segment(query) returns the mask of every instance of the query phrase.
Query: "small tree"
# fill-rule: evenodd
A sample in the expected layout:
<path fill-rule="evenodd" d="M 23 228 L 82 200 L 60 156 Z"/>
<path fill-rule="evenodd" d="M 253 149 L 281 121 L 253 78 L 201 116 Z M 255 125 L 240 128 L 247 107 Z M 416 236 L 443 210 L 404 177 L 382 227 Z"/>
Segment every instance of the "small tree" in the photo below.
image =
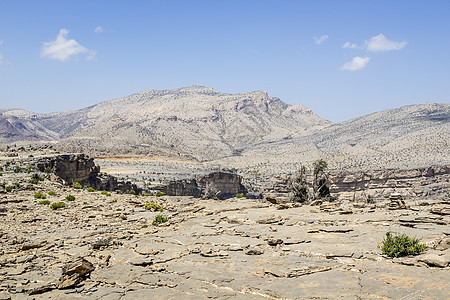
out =
<path fill-rule="evenodd" d="M 291 184 L 293 195 L 293 201 L 303 203 L 308 201 L 308 187 L 306 179 L 307 169 L 305 166 L 301 166 L 301 168 L 297 171 L 297 175 L 294 179 Z"/>
<path fill-rule="evenodd" d="M 325 172 L 325 171 L 328 167 L 328 166 L 327 162 L 322 159 L 320 159 L 313 162 L 313 195 L 314 199 L 330 197 L 330 191 L 327 185 L 328 180 L 328 176 Z"/>

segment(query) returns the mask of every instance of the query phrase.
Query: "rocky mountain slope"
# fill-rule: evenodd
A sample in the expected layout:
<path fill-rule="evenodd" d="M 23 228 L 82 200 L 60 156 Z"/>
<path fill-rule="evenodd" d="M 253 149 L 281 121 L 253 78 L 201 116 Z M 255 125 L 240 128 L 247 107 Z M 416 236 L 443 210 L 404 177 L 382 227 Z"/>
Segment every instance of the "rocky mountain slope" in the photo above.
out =
<path fill-rule="evenodd" d="M 60 140 L 59 149 L 70 151 L 87 151 L 96 155 L 137 154 L 194 159 L 239 167 L 257 166 L 262 163 L 277 164 L 277 168 L 295 169 L 298 163 L 310 162 L 319 158 L 326 158 L 335 169 L 387 167 L 409 167 L 447 162 L 450 155 L 450 104 L 425 103 L 379 112 L 337 124 L 322 119 L 302 105 L 290 105 L 261 91 L 238 94 L 216 93 L 212 88 L 196 86 L 171 90 L 149 90 L 126 97 L 103 102 L 81 110 L 44 114 L 35 114 L 20 110 L 0 110 L 0 143 L 13 142 L 20 140 Z"/>

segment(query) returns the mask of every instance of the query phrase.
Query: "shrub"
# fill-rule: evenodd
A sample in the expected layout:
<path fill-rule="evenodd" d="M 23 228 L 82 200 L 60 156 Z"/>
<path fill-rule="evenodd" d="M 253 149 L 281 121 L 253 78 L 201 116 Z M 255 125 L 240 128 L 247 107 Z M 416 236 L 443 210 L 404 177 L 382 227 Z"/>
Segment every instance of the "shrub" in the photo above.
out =
<path fill-rule="evenodd" d="M 30 179 L 29 182 L 29 183 L 34 184 L 38 184 L 38 180 L 34 179 Z"/>
<path fill-rule="evenodd" d="M 51 209 L 55 210 L 57 209 L 66 207 L 66 204 L 63 202 L 55 202 L 51 204 L 50 207 Z"/>
<path fill-rule="evenodd" d="M 39 199 L 46 199 L 46 195 L 40 191 L 38 192 L 34 195 L 34 198 Z"/>
<path fill-rule="evenodd" d="M 49 190 L 48 195 L 53 196 L 57 195 L 56 194 L 56 192 L 52 191 L 50 191 Z"/>
<path fill-rule="evenodd" d="M 83 205 L 88 205 L 88 202 L 85 201 L 84 203 L 83 201 Z"/>
<path fill-rule="evenodd" d="M 115 199 L 110 202 L 112 203 L 116 203 L 118 201 Z"/>
<path fill-rule="evenodd" d="M 161 215 L 157 215 L 155 218 L 155 219 L 152 223 L 152 225 L 157 226 L 162 223 L 167 222 L 168 220 L 167 218 Z"/>
<path fill-rule="evenodd" d="M 160 212 L 164 211 L 163 207 L 161 205 L 154 203 L 150 202 L 143 205 L 143 207 L 144 209 L 149 210 L 156 211 L 160 211 Z"/>
<path fill-rule="evenodd" d="M 149 193 L 147 193 L 143 195 L 146 197 L 151 196 Z"/>
<path fill-rule="evenodd" d="M 76 199 L 75 196 L 68 194 L 70 195 L 68 195 L 64 198 L 68 201 L 74 201 Z"/>
<path fill-rule="evenodd" d="M 163 192 L 159 191 L 157 191 L 156 196 L 157 197 L 165 196 L 165 194 Z"/>
<path fill-rule="evenodd" d="M 110 193 L 106 191 L 102 191 L 101 193 L 102 195 L 111 196 L 111 194 Z"/>
<path fill-rule="evenodd" d="M 236 196 L 236 198 L 243 198 L 243 193 L 238 193 Z"/>
<path fill-rule="evenodd" d="M 48 200 L 42 200 L 38 202 L 38 205 L 49 205 L 50 203 L 50 201 Z"/>
<path fill-rule="evenodd" d="M 53 172 L 53 169 L 49 167 L 47 167 L 44 169 L 44 173 L 48 173 L 46 174 L 51 173 Z"/>
<path fill-rule="evenodd" d="M 137 193 L 136 192 L 135 190 L 127 190 L 126 193 L 129 194 L 133 195 Z"/>
<path fill-rule="evenodd" d="M 17 187 L 20 187 L 20 183 L 16 182 L 14 182 L 13 185 Z"/>
<path fill-rule="evenodd" d="M 75 189 L 82 189 L 82 187 L 80 183 L 78 182 L 73 182 L 72 187 Z"/>
<path fill-rule="evenodd" d="M 89 192 L 95 192 L 96 190 L 94 188 L 90 187 L 86 190 Z"/>
<path fill-rule="evenodd" d="M 11 192 L 13 189 L 13 187 L 9 185 L 5 187 L 6 192 Z"/>
<path fill-rule="evenodd" d="M 421 244 L 417 238 L 411 238 L 405 234 L 400 235 L 395 233 L 395 235 L 391 232 L 387 232 L 385 237 L 382 243 L 382 246 L 378 246 L 384 254 L 390 257 L 399 257 L 411 255 L 418 255 L 426 250 L 426 244 Z"/>

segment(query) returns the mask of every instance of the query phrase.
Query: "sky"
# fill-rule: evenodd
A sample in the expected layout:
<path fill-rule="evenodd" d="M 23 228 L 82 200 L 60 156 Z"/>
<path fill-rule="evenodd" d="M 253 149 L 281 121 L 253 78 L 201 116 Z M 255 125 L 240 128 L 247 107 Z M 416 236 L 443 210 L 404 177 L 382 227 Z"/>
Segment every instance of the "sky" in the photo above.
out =
<path fill-rule="evenodd" d="M 305 105 L 321 117 L 334 122 L 339 122 L 378 111 L 425 102 L 450 103 L 450 1 L 382 1 L 321 1 L 258 0 L 158 1 L 115 1 L 111 0 L 43 1 L 0 0 L 0 108 L 20 108 L 39 113 L 79 109 L 105 101 L 152 89 L 173 89 L 193 85 L 211 86 L 216 92 L 235 93 L 263 90 L 287 103 Z"/>

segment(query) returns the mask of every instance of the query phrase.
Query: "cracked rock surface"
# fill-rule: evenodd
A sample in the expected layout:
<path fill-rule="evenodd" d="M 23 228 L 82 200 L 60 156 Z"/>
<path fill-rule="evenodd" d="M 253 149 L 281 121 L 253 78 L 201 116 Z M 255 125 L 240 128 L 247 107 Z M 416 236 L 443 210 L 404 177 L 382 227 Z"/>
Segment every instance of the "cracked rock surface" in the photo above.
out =
<path fill-rule="evenodd" d="M 8 184 L 18 183 L 11 191 L 0 193 L 0 299 L 207 299 L 309 299 L 314 298 L 373 299 L 450 299 L 449 271 L 450 267 L 450 215 L 436 213 L 436 208 L 448 210 L 449 200 L 428 200 L 427 206 L 407 201 L 405 208 L 391 210 L 387 202 L 368 205 L 354 205 L 348 201 L 318 206 L 292 205 L 287 208 L 261 200 L 231 199 L 222 201 L 197 199 L 189 197 L 148 197 L 113 193 L 109 196 L 96 192 L 71 188 L 47 179 L 37 184 L 29 184 L 30 173 L 5 173 L 0 179 Z M 428 245 L 428 251 L 418 256 L 391 259 L 383 256 L 378 246 L 388 230 L 416 237 Z M 41 190 L 50 202 L 65 201 L 66 208 L 51 210 L 48 205 L 40 205 L 33 195 Z M 142 209 L 147 201 L 159 204 L 166 210 L 158 212 Z M 151 225 L 157 214 L 167 217 L 168 221 L 157 226 Z M 64 200 L 68 194 L 76 196 L 74 201 Z M 48 195 L 48 191 L 54 191 L 56 195 Z"/>

